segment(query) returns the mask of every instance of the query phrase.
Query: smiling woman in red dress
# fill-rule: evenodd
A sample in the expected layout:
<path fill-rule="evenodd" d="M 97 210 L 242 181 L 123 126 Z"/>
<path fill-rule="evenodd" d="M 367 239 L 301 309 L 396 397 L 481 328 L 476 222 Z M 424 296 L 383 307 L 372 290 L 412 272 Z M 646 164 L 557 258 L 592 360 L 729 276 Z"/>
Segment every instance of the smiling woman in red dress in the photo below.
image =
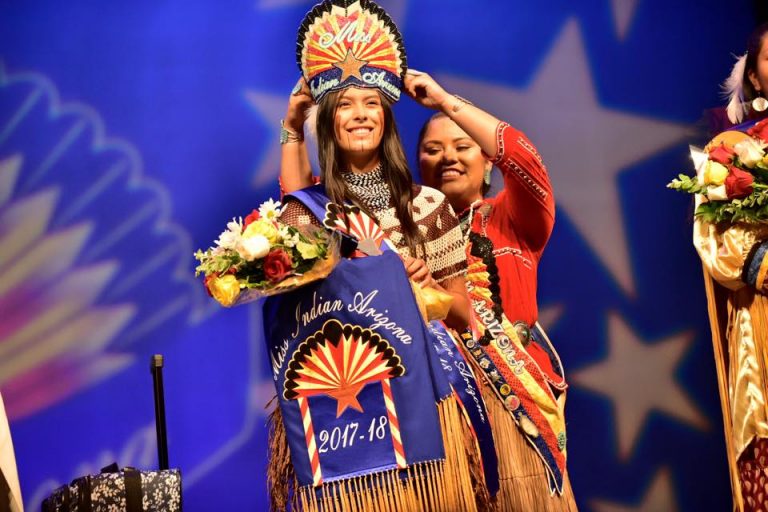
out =
<path fill-rule="evenodd" d="M 468 355 L 474 357 L 476 373 L 484 375 L 482 392 L 491 417 L 499 462 L 500 488 L 498 503 L 501 510 L 532 510 L 565 511 L 577 509 L 566 468 L 564 405 L 566 384 L 559 357 L 537 322 L 537 266 L 554 226 L 555 204 L 547 171 L 536 149 L 523 133 L 460 97 L 449 94 L 427 74 L 410 70 L 405 79 L 405 91 L 421 105 L 439 111 L 422 127 L 418 144 L 418 159 L 423 183 L 442 191 L 459 216 L 467 245 L 468 272 L 467 281 L 474 315 L 475 337 L 481 347 L 470 341 Z M 493 165 L 501 170 L 505 187 L 494 197 L 487 197 Z"/>

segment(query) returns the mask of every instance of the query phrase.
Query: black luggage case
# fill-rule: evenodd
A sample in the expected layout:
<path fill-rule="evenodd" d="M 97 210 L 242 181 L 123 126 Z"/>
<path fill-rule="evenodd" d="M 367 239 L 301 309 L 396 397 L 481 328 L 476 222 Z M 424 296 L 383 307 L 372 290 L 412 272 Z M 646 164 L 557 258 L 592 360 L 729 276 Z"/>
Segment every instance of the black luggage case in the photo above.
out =
<path fill-rule="evenodd" d="M 163 360 L 162 355 L 153 355 L 150 367 L 153 378 L 159 466 L 159 471 L 141 471 L 128 467 L 120 470 L 116 464 L 104 468 L 100 474 L 81 477 L 55 490 L 42 504 L 42 512 L 111 512 L 115 511 L 134 512 L 176 512 L 182 510 L 181 475 L 179 469 L 168 469 L 168 459 L 162 374 Z"/>

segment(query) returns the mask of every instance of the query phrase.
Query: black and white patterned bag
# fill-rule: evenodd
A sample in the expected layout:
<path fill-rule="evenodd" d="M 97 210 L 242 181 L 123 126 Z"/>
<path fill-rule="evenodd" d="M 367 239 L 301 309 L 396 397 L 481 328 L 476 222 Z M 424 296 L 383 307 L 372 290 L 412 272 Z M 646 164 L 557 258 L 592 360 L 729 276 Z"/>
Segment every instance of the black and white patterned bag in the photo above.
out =
<path fill-rule="evenodd" d="M 181 484 L 181 475 L 178 469 L 154 471 L 139 471 L 133 468 L 118 470 L 116 464 L 103 469 L 100 474 L 81 477 L 74 480 L 69 484 L 56 489 L 43 503 L 42 512 L 153 512 L 157 511 L 178 512 L 182 511 Z"/>

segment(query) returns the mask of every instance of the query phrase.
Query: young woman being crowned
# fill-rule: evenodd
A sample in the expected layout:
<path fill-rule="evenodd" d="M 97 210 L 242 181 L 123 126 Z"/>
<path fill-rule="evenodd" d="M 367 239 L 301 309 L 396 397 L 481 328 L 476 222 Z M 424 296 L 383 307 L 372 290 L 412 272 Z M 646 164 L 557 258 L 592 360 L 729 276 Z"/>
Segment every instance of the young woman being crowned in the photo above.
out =
<path fill-rule="evenodd" d="M 347 252 L 328 278 L 267 300 L 263 314 L 279 405 L 271 416 L 269 483 L 274 510 L 476 511 L 493 508 L 491 496 L 498 487 L 495 453 L 486 411 L 472 373 L 445 327 L 463 331 L 470 320 L 464 277 L 466 266 L 463 241 L 456 217 L 442 192 L 413 184 L 391 108 L 400 95 L 407 63 L 401 36 L 388 15 L 374 2 L 333 0 L 315 6 L 300 25 L 296 56 L 302 75 L 281 131 L 282 166 L 309 166 L 302 133 L 306 115 L 296 99 L 305 96 L 318 105 L 316 123 L 320 168 L 320 184 L 286 195 L 280 221 L 296 226 L 315 225 L 338 234 Z"/>

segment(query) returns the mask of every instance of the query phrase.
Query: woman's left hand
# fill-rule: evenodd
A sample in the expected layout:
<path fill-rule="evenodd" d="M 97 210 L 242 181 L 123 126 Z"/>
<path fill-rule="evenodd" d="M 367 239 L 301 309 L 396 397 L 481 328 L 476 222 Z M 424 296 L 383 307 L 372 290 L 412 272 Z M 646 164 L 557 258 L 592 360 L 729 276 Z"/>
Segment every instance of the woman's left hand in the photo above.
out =
<path fill-rule="evenodd" d="M 407 94 L 422 106 L 436 110 L 442 110 L 445 103 L 453 97 L 448 93 L 428 74 L 411 69 L 408 69 L 404 79 L 404 89 Z"/>
<path fill-rule="evenodd" d="M 435 282 L 425 261 L 421 259 L 405 256 L 403 259 L 406 271 L 410 279 L 417 283 L 419 283 L 422 288 L 433 286 Z"/>

